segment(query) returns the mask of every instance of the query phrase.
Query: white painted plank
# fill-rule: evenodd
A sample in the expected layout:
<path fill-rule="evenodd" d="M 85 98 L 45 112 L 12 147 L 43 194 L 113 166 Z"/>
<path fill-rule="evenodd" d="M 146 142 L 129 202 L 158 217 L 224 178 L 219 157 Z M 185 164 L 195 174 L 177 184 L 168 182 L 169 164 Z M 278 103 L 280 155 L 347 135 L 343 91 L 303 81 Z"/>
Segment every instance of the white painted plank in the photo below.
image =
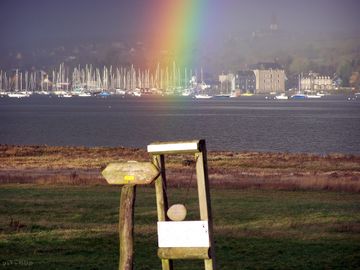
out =
<path fill-rule="evenodd" d="M 158 243 L 159 247 L 209 247 L 210 245 L 209 238 L 208 221 L 160 221 L 157 223 L 158 235 Z"/>
<path fill-rule="evenodd" d="M 181 151 L 185 151 L 194 150 L 192 151 L 198 150 L 198 142 L 196 141 L 194 142 L 172 143 L 165 143 L 155 144 L 151 144 L 147 146 L 147 150 L 149 153 L 158 152 L 162 152 Z"/>

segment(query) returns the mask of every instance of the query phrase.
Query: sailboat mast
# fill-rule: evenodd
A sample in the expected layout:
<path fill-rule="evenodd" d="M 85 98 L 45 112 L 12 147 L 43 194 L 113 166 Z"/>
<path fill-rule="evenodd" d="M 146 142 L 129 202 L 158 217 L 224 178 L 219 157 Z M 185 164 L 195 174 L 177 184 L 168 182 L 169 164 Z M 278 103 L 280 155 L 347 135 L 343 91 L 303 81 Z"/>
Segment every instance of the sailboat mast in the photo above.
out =
<path fill-rule="evenodd" d="M 28 73 L 26 70 L 25 75 L 25 90 L 27 93 L 28 89 Z M 1 85 L 0 83 L 0 87 L 1 89 Z"/>
<path fill-rule="evenodd" d="M 15 91 L 18 91 L 18 76 L 19 78 L 18 73 L 18 69 L 16 69 L 15 82 Z"/>

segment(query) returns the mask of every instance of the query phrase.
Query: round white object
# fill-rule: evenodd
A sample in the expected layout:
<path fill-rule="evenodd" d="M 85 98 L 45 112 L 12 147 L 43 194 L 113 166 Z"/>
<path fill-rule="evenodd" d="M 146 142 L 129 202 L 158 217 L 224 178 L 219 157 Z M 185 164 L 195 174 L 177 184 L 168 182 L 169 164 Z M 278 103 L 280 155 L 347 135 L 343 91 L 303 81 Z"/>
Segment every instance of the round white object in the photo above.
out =
<path fill-rule="evenodd" d="M 175 221 L 183 221 L 186 217 L 187 211 L 184 205 L 182 204 L 174 204 L 169 208 L 167 212 L 167 216 L 168 216 L 170 220 Z"/>

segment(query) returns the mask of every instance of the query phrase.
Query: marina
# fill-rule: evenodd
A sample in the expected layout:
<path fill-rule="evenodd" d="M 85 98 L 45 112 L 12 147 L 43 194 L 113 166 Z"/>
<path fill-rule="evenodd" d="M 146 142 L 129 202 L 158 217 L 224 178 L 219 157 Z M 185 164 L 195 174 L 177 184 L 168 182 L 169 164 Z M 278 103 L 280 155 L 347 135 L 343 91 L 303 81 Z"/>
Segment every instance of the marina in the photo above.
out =
<path fill-rule="evenodd" d="M 152 70 L 135 68 L 133 65 L 124 67 L 105 66 L 101 68 L 96 68 L 91 65 L 79 66 L 70 68 L 62 62 L 58 67 L 47 72 L 42 70 L 38 71 L 31 71 L 15 69 L 7 72 L 0 70 L 0 96 L 5 96 L 19 98 L 24 97 L 28 97 L 33 94 L 42 95 L 47 95 L 52 94 L 60 97 L 79 96 L 79 97 L 121 95 L 129 95 L 139 97 L 143 95 L 152 95 L 163 96 L 167 95 L 182 96 L 193 96 L 198 95 L 208 96 L 210 85 L 205 85 L 202 67 L 199 71 L 177 66 L 174 60 L 172 67 L 156 65 Z"/>
<path fill-rule="evenodd" d="M 284 100 L 289 99 L 320 99 L 327 95 L 337 95 L 341 93 L 345 93 L 356 98 L 355 88 L 341 89 L 335 86 L 335 82 L 329 77 L 319 77 L 322 84 L 306 83 L 314 78 L 302 78 L 302 74 L 299 75 L 297 88 L 285 89 L 285 82 L 284 69 L 275 63 L 258 63 L 252 67 L 256 70 L 251 70 L 219 75 L 218 81 L 208 74 L 205 79 L 203 68 L 193 70 L 183 66 L 178 66 L 174 60 L 172 65 L 162 65 L 158 64 L 154 67 L 143 69 L 137 68 L 133 65 L 127 66 L 105 66 L 98 68 L 90 64 L 89 65 L 70 67 L 62 63 L 56 68 L 46 72 L 34 70 L 30 71 L 17 69 L 6 71 L 0 70 L 0 97 L 22 98 L 34 95 L 51 95 L 61 97 L 84 97 L 97 96 L 106 97 L 114 95 L 121 96 L 175 96 L 192 97 L 198 99 L 204 99 L 215 98 L 219 99 L 241 97 L 263 96 L 268 99 Z M 278 78 L 277 80 L 269 78 L 267 84 L 255 83 L 260 77 Z M 314 77 L 312 72 L 310 75 Z"/>

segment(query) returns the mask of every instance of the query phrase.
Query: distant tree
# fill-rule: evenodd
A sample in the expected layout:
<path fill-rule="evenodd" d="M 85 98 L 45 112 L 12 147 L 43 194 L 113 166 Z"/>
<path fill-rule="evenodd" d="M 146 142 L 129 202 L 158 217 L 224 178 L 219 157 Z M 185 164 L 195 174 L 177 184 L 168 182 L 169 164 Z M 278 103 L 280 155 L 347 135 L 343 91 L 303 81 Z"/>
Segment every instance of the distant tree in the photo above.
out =
<path fill-rule="evenodd" d="M 350 86 L 349 85 L 350 76 L 352 75 L 352 69 L 351 62 L 347 61 L 344 62 L 338 66 L 337 73 L 340 78 L 341 78 L 342 82 L 342 86 L 346 87 Z"/>
<path fill-rule="evenodd" d="M 352 72 L 352 76 L 351 74 L 349 81 L 349 85 L 358 89 L 359 89 L 360 83 L 360 72 L 356 71 L 357 72 Z"/>
<path fill-rule="evenodd" d="M 291 63 L 289 67 L 289 70 L 290 74 L 300 74 L 301 72 L 305 72 L 309 71 L 310 62 L 307 58 L 299 57 L 295 57 Z"/>

